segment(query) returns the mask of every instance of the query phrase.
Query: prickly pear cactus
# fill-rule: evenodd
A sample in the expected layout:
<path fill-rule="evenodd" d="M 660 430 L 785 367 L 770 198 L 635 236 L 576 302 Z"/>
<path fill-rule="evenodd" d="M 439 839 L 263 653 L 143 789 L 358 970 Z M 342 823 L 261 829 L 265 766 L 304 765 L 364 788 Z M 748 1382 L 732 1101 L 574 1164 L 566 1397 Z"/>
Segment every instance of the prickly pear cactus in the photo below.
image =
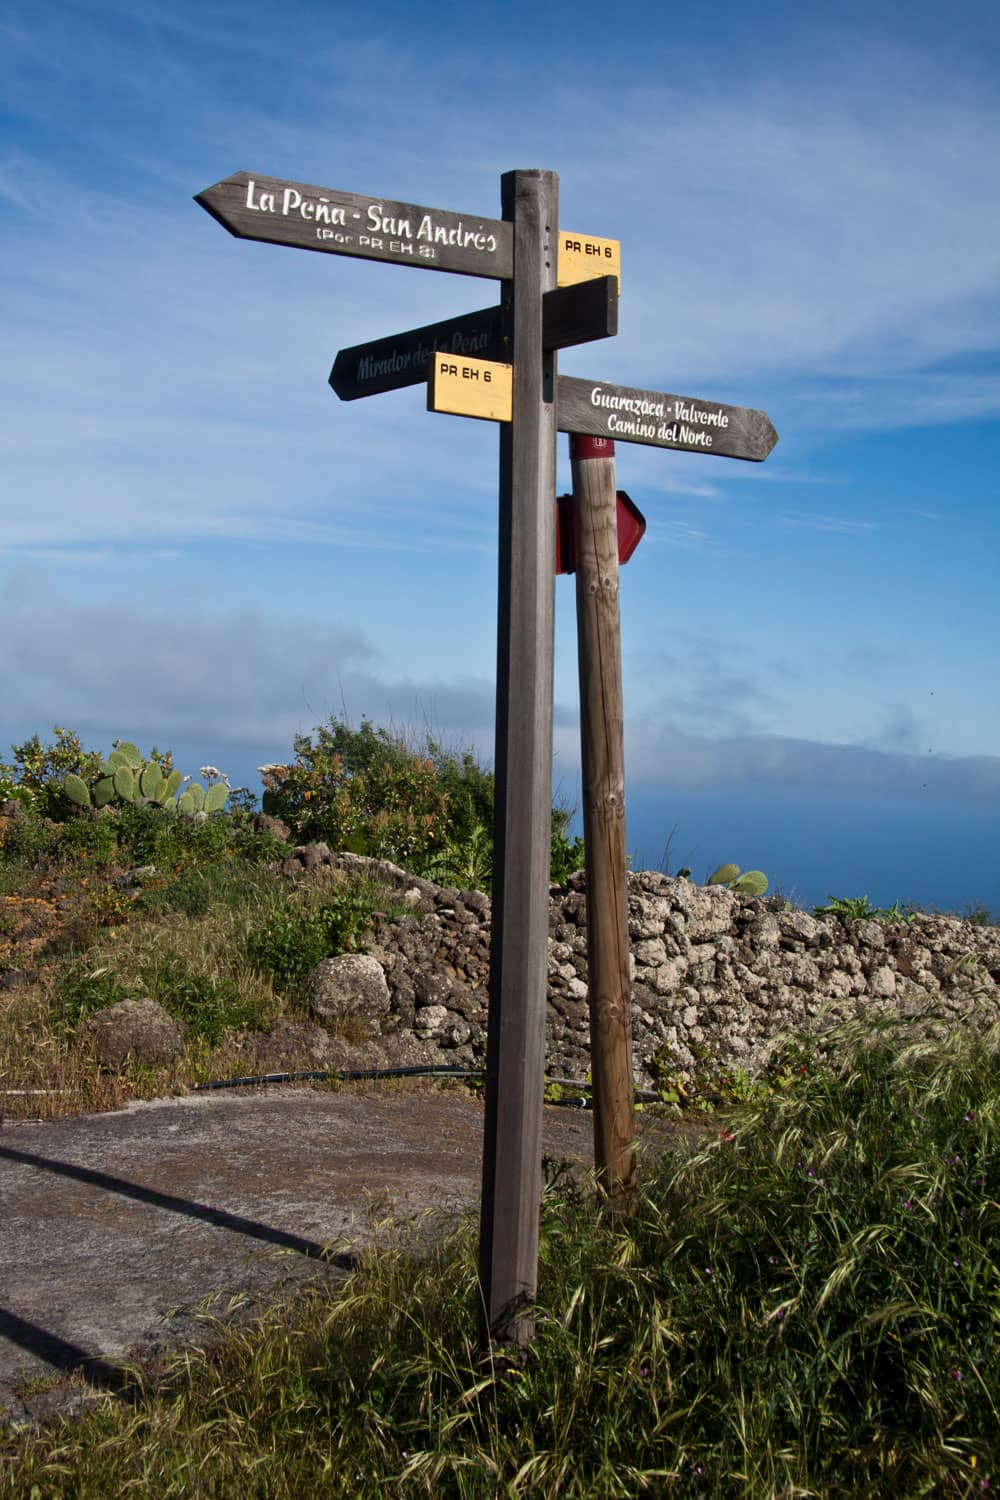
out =
<path fill-rule="evenodd" d="M 768 887 L 768 879 L 763 872 L 756 870 L 741 873 L 738 865 L 730 863 L 721 866 L 708 878 L 706 885 L 723 885 L 728 889 L 755 897 L 763 896 Z"/>
<path fill-rule="evenodd" d="M 83 779 L 74 773 L 68 773 L 63 779 L 62 785 L 65 793 L 71 802 L 82 808 L 89 808 L 91 804 L 90 791 Z"/>
<path fill-rule="evenodd" d="M 158 801 L 161 787 L 165 785 L 166 780 L 159 765 L 154 762 L 149 762 L 143 769 L 139 778 L 139 787 L 141 795 L 151 801 Z"/>
<path fill-rule="evenodd" d="M 115 741 L 115 751 L 129 768 L 135 771 L 141 770 L 145 763 L 144 759 L 135 745 L 126 741 Z"/>
<path fill-rule="evenodd" d="M 115 789 L 113 775 L 104 775 L 99 778 L 93 789 L 93 802 L 95 807 L 100 808 L 105 806 L 115 797 Z"/>
<path fill-rule="evenodd" d="M 760 870 L 746 871 L 732 882 L 729 888 L 758 898 L 766 893 L 768 886 L 768 879 Z"/>
<path fill-rule="evenodd" d="M 221 810 L 225 803 L 228 795 L 228 789 L 223 783 L 217 783 L 208 789 L 205 795 L 204 804 L 204 809 L 208 814 Z"/>
<path fill-rule="evenodd" d="M 135 797 L 135 780 L 132 769 L 126 764 L 118 764 L 115 769 L 113 779 L 115 793 L 122 801 L 133 802 Z"/>
<path fill-rule="evenodd" d="M 188 812 L 212 813 L 221 810 L 229 796 L 229 785 L 223 781 L 206 788 L 196 781 L 184 788 L 180 770 L 167 771 L 155 760 L 146 761 L 132 741 L 116 741 L 110 754 L 100 762 L 96 775 L 88 782 L 76 773 L 66 774 L 59 785 L 69 802 L 81 809 L 101 808 L 122 803 L 157 806 L 167 813 Z"/>

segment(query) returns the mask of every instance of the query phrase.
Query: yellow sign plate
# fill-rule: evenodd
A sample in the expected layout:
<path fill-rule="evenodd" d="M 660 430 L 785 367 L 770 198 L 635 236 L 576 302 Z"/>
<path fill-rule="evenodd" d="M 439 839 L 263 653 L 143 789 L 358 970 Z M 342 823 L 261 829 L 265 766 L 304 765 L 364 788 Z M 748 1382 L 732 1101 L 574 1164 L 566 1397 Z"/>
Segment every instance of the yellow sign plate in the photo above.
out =
<path fill-rule="evenodd" d="M 561 287 L 613 274 L 618 280 L 620 293 L 620 241 L 576 234 L 561 230 L 558 237 L 557 284 Z"/>
<path fill-rule="evenodd" d="M 440 353 L 436 353 L 429 368 L 428 383 L 428 410 L 509 423 L 512 419 L 512 366 L 508 364 Z"/>

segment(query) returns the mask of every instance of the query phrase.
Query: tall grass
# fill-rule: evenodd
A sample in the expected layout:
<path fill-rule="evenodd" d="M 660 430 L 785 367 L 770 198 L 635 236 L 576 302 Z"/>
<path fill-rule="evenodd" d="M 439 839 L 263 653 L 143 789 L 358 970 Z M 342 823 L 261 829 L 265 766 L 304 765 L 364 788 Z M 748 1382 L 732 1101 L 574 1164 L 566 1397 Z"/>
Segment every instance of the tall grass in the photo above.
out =
<path fill-rule="evenodd" d="M 1000 1035 L 917 1043 L 898 1027 L 841 1032 L 833 1064 L 808 1071 L 775 1095 L 731 1114 L 704 1150 L 667 1153 L 648 1166 L 639 1211 L 628 1224 L 599 1217 L 590 1190 L 554 1170 L 543 1203 L 537 1333 L 526 1362 L 495 1374 L 475 1351 L 475 1235 L 472 1220 L 462 1221 L 429 1252 L 384 1240 L 336 1295 L 312 1292 L 225 1339 L 216 1353 L 186 1353 L 160 1388 L 140 1382 L 133 1405 L 106 1398 L 83 1418 L 42 1432 L 7 1433 L 1 1494 L 253 1496 L 601 1496 L 861 1496 L 978 1495 L 1000 1484 L 1000 1277 L 1000 1086 Z"/>

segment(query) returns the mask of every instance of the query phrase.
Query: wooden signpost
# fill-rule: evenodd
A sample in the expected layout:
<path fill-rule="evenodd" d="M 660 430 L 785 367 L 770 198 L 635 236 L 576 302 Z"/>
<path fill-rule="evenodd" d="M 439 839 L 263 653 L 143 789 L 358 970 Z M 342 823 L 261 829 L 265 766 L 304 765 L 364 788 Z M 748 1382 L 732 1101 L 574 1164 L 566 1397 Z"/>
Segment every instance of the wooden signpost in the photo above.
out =
<path fill-rule="evenodd" d="M 599 1183 L 615 1209 L 626 1214 L 632 1207 L 636 1182 L 634 1088 L 629 961 L 623 705 L 619 585 L 619 534 L 613 441 L 604 438 L 574 435 L 570 439 L 572 477 L 581 728 L 581 757 L 587 903 L 588 990 L 596 1162 Z"/>
<path fill-rule="evenodd" d="M 494 220 L 240 172 L 199 193 L 195 200 L 236 237 L 322 252 L 496 279 L 502 283 L 501 304 L 339 352 L 330 375 L 331 387 L 345 401 L 426 381 L 430 408 L 500 423 L 499 571 L 493 907 L 479 1272 L 481 1337 L 485 1343 L 525 1343 L 531 1336 L 537 1274 L 547 963 L 551 808 L 555 543 L 555 447 L 557 430 L 760 461 L 777 440 L 766 414 L 688 398 L 557 376 L 556 350 L 616 333 L 620 262 L 619 242 L 558 229 L 558 177 L 545 171 L 517 171 L 501 178 L 502 218 Z M 578 590 L 594 595 L 587 625 L 580 616 L 581 681 L 592 660 L 603 660 L 594 706 L 583 705 L 588 899 L 596 923 L 590 930 L 597 1166 L 611 1199 L 625 1205 L 632 1187 L 630 1021 L 625 883 L 619 646 L 610 631 L 612 592 L 617 621 L 617 564 L 613 462 L 598 444 L 574 452 L 574 485 L 580 504 L 575 545 Z"/>

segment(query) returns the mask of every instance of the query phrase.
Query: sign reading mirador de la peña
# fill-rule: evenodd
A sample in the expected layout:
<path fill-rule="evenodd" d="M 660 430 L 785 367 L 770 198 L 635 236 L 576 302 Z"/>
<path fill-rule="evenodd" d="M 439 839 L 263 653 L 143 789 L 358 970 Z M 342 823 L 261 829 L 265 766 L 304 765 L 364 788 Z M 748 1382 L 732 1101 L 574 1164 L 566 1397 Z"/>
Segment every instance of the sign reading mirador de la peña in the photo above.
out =
<path fill-rule="evenodd" d="M 502 305 L 497 305 L 338 351 L 328 382 L 340 399 L 349 401 L 426 381 L 430 362 L 436 352 L 495 360 L 510 360 L 510 342 L 504 335 Z M 618 324 L 617 277 L 605 276 L 544 292 L 542 300 L 542 348 L 559 349 L 616 335 Z"/>

